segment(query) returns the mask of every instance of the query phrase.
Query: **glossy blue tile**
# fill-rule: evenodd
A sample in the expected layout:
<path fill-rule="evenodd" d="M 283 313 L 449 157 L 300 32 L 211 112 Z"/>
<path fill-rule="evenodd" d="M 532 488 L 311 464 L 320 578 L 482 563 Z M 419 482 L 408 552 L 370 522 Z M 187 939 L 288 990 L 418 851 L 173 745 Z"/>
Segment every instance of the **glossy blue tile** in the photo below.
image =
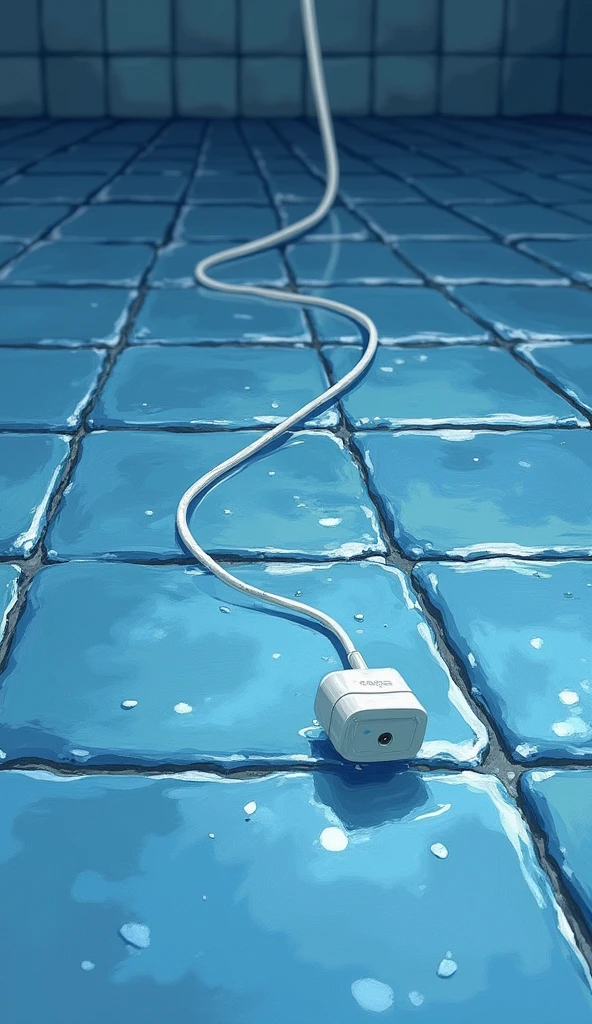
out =
<path fill-rule="evenodd" d="M 394 429 L 419 427 L 472 426 L 588 426 L 588 419 L 553 392 L 503 350 L 487 346 L 435 347 L 423 352 L 381 349 L 362 383 L 341 400 L 352 428 L 386 427 Z M 322 353 L 330 364 L 334 381 L 352 369 L 363 351 L 356 346 L 327 346 Z"/>
<path fill-rule="evenodd" d="M 91 344 L 116 345 L 135 293 L 119 289 L 93 288 L 62 289 L 53 287 L 36 288 L 33 302 L 28 288 L 5 286 L 1 290 L 3 316 L 0 320 L 0 345 L 26 345 L 30 344 L 66 346 Z"/>
<path fill-rule="evenodd" d="M 82 202 L 99 189 L 105 180 L 105 176 L 93 175 L 48 175 L 44 177 L 40 175 L 24 175 L 0 186 L 0 202 L 9 202 L 33 201 L 63 203 Z"/>
<path fill-rule="evenodd" d="M 54 174 L 60 176 L 69 175 L 96 175 L 106 178 L 116 174 L 122 166 L 122 160 L 94 160 L 90 161 L 80 158 L 75 158 L 66 154 L 59 154 L 42 160 L 27 170 L 27 175 L 40 175 L 45 176 Z"/>
<path fill-rule="evenodd" d="M 431 280 L 438 284 L 468 284 L 477 283 L 506 284 L 555 284 L 568 283 L 569 279 L 558 274 L 534 260 L 508 247 L 494 241 L 466 242 L 452 239 L 444 242 L 430 241 L 401 241 L 397 250 Z"/>
<path fill-rule="evenodd" d="M 95 391 L 105 360 L 105 353 L 84 349 L 68 351 L 0 348 L 0 428 L 18 430 L 31 430 L 72 431 L 79 426 L 82 411 Z"/>
<path fill-rule="evenodd" d="M 151 284 L 155 286 L 192 288 L 196 286 L 194 271 L 197 263 L 207 256 L 219 251 L 220 246 L 210 242 L 202 244 L 175 242 L 161 251 L 149 278 Z M 282 287 L 289 285 L 288 277 L 278 250 L 270 250 L 212 268 L 211 275 L 222 281 L 240 284 L 258 284 Z"/>
<path fill-rule="evenodd" d="M 485 238 L 485 232 L 474 224 L 452 212 L 431 204 L 368 205 L 359 207 L 359 212 L 383 239 L 392 241 L 401 238 L 445 239 L 450 238 L 479 240 Z"/>
<path fill-rule="evenodd" d="M 571 183 L 554 180 L 548 177 L 541 177 L 536 174 L 525 172 L 495 175 L 495 182 L 509 191 L 543 203 L 558 204 L 590 200 L 590 195 L 584 190 Z"/>
<path fill-rule="evenodd" d="M 449 175 L 454 173 L 452 167 L 428 156 L 396 150 L 389 155 L 379 155 L 374 158 L 376 164 L 389 172 L 399 175 L 403 179 L 412 179 L 418 175 Z"/>
<path fill-rule="evenodd" d="M 584 222 L 561 211 L 533 204 L 517 203 L 505 206 L 500 204 L 463 205 L 463 215 L 509 241 L 530 237 L 566 238 L 592 235 L 592 227 Z"/>
<path fill-rule="evenodd" d="M 377 326 L 380 343 L 385 344 L 445 342 L 483 342 L 488 340 L 489 333 L 455 307 L 445 297 L 434 290 L 425 288 L 337 286 L 325 290 L 314 289 L 313 293 L 335 299 L 360 309 L 372 318 Z M 312 309 L 311 313 L 319 338 L 324 342 L 342 341 L 360 342 L 361 332 L 354 322 L 324 310 Z"/>
<path fill-rule="evenodd" d="M 536 256 L 555 267 L 562 273 L 566 274 L 575 281 L 580 281 L 587 285 L 592 284 L 592 246 L 588 239 L 574 239 L 567 242 L 525 242 L 519 247 L 525 252 Z"/>
<path fill-rule="evenodd" d="M 421 283 L 421 279 L 388 247 L 382 243 L 374 242 L 350 242 L 337 239 L 330 243 L 320 243 L 313 245 L 293 245 L 288 248 L 286 255 L 300 285 L 369 284 L 399 283 L 404 284 Z"/>
<path fill-rule="evenodd" d="M 71 209 L 67 206 L 52 206 L 16 205 L 0 205 L 0 241 L 17 241 L 30 242 L 56 224 L 66 216 Z"/>
<path fill-rule="evenodd" d="M 325 182 L 306 173 L 281 174 L 273 171 L 270 174 L 270 185 L 271 191 L 277 201 L 292 202 L 313 201 L 319 203 L 324 193 Z"/>
<path fill-rule="evenodd" d="M 372 488 L 382 506 L 397 544 L 410 556 L 473 558 L 498 555 L 541 556 L 568 555 L 574 557 L 592 555 L 592 515 L 587 495 L 592 484 L 592 440 L 587 430 L 546 430 L 505 432 L 469 430 L 389 434 L 377 432 L 356 434 L 356 442 L 368 466 Z"/>
<path fill-rule="evenodd" d="M 29 557 L 39 540 L 46 523 L 46 515 L 49 503 L 57 486 L 69 453 L 69 440 L 64 437 L 46 434 L 8 434 L 0 434 L 0 478 L 3 498 L 0 510 L 0 555 Z"/>
<path fill-rule="evenodd" d="M 269 200 L 262 181 L 258 176 L 241 175 L 229 176 L 215 175 L 199 175 L 194 179 L 188 194 L 188 201 L 198 203 L 237 203 L 241 204 L 258 203 L 269 206 Z"/>
<path fill-rule="evenodd" d="M 558 342 L 538 345 L 517 345 L 517 352 L 546 378 L 561 389 L 566 394 L 577 402 L 590 413 L 592 413 L 592 345 Z"/>
<path fill-rule="evenodd" d="M 411 185 L 399 179 L 376 173 L 361 174 L 343 174 L 340 179 L 340 191 L 346 201 L 356 203 L 384 201 L 396 203 L 403 202 L 423 202 L 423 197 Z"/>
<path fill-rule="evenodd" d="M 281 1020 L 294 1024 L 310 1015 L 312 996 L 319 1019 L 354 1024 L 377 1014 L 412 1018 L 418 1011 L 425 1024 L 455 1024 L 466 1009 L 484 1023 L 511 1019 L 518 1005 L 543 1024 L 562 1018 L 585 1022 L 592 1010 L 589 975 L 520 816 L 497 779 L 472 773 L 399 775 L 386 779 L 316 772 L 230 782 L 210 777 L 78 777 L 66 783 L 46 773 L 2 772 L 0 796 L 7 810 L 1 891 L 6 923 L 4 1005 L 7 1016 L 79 1024 L 79 1006 L 91 1001 L 98 1020 L 128 1020 L 130 1004 L 145 1024 L 193 1016 L 197 1005 L 204 1019 L 249 1024 Z M 37 913 L 35 930 L 21 908 L 23 885 Z M 65 938 L 45 957 L 58 917 Z M 241 952 L 229 968 L 228 935 Z M 440 965 L 453 957 L 454 978 L 447 978 Z M 450 851 L 445 861 L 431 852 L 439 842 Z M 479 906 L 479 915 L 458 911 Z M 36 984 L 30 984 L 32 960 Z"/>
<path fill-rule="evenodd" d="M 335 238 L 353 241 L 365 240 L 369 238 L 370 233 L 366 225 L 352 211 L 338 205 L 331 209 L 330 213 L 308 234 L 302 237 L 307 241 L 327 241 Z M 310 204 L 289 203 L 279 206 L 283 225 L 293 224 L 311 213 Z"/>
<path fill-rule="evenodd" d="M 492 287 L 487 284 L 454 288 L 454 295 L 465 307 L 482 321 L 488 324 L 505 340 L 536 341 L 569 339 L 574 340 L 592 338 L 592 294 L 575 288 L 505 287 Z"/>
<path fill-rule="evenodd" d="M 359 556 L 384 551 L 376 517 L 357 467 L 339 439 L 328 433 L 303 432 L 292 435 L 281 448 L 252 462 L 248 468 L 207 493 L 191 518 L 205 548 L 217 553 L 321 559 Z M 261 436 L 252 432 L 218 432 L 198 435 L 131 431 L 94 433 L 82 441 L 82 457 L 75 468 L 72 485 L 51 528 L 47 545 L 57 558 L 108 556 L 134 561 L 189 558 L 175 533 L 175 512 L 180 497 L 196 478 Z"/>
<path fill-rule="evenodd" d="M 187 185 L 188 176 L 167 176 L 154 174 L 156 175 L 122 175 L 101 191 L 98 197 L 100 201 L 122 200 L 151 202 L 158 201 L 172 202 L 180 199 Z"/>
<path fill-rule="evenodd" d="M 190 207 L 186 207 L 181 216 L 175 232 L 176 236 L 181 239 L 194 241 L 213 240 L 245 241 L 262 236 L 277 230 L 279 226 L 277 215 L 273 209 L 254 206 L 240 206 L 207 204 Z"/>
<path fill-rule="evenodd" d="M 153 249 L 146 245 L 111 245 L 87 243 L 58 242 L 42 243 L 29 251 L 9 269 L 0 275 L 0 280 L 10 285 L 61 284 L 93 285 L 104 284 L 132 287 L 136 286 L 153 258 Z"/>
<path fill-rule="evenodd" d="M 590 832 L 590 787 L 592 783 L 592 770 L 580 769 L 575 771 L 557 770 L 531 770 L 522 774 L 520 780 L 521 793 L 543 829 L 547 851 L 559 869 L 565 885 L 578 905 L 590 928 L 592 925 L 592 878 L 589 853 L 592 836 Z"/>
<path fill-rule="evenodd" d="M 176 213 L 175 206 L 149 204 L 100 204 L 81 208 L 55 233 L 55 237 L 66 239 L 71 238 L 93 241 L 149 242 L 161 243 Z"/>
<path fill-rule="evenodd" d="M 145 346 L 124 351 L 120 356 L 88 421 L 94 427 L 132 426 L 143 427 L 245 428 L 278 423 L 328 388 L 329 383 L 317 354 L 309 348 L 265 348 L 222 346 L 212 348 Z M 334 407 L 306 421 L 306 426 L 330 427 L 339 424 L 339 415 Z"/>
<path fill-rule="evenodd" d="M 479 177 L 465 175 L 466 176 L 432 177 L 416 177 L 414 182 L 421 191 L 436 202 L 448 205 L 479 202 L 491 203 L 496 202 L 511 203 L 515 197 L 505 189 L 496 184 Z"/>
<path fill-rule="evenodd" d="M 0 643 L 4 637 L 4 633 L 6 626 L 8 615 L 16 603 L 18 582 L 20 575 L 20 570 L 15 566 L 4 563 L 0 564 Z"/>
<path fill-rule="evenodd" d="M 33 583 L 3 682 L 4 703 L 0 718 L 0 745 L 9 758 L 34 754 L 60 761 L 75 760 L 72 750 L 84 749 L 84 763 L 192 764 L 213 762 L 236 767 L 238 762 L 270 763 L 342 762 L 313 717 L 316 689 L 321 676 L 342 666 L 342 657 L 330 639 L 313 622 L 276 614 L 241 597 L 211 576 L 195 568 L 71 562 L 42 571 Z M 464 765 L 478 764 L 487 746 L 487 733 L 452 680 L 436 649 L 434 638 L 401 572 L 370 561 L 319 565 L 276 564 L 268 567 L 244 563 L 236 570 L 246 582 L 286 596 L 297 595 L 357 628 L 359 644 L 375 665 L 396 663 L 430 711 L 428 732 L 419 758 L 425 762 Z M 132 710 L 120 707 L 126 699 L 139 702 Z M 83 694 L 79 687 L 81 672 L 86 681 Z M 49 676 L 57 683 L 53 688 L 45 683 Z M 127 664 L 124 680 L 118 666 Z M 74 640 L 65 644 L 66 629 Z M 201 671 L 195 672 L 196 651 Z"/>
<path fill-rule="evenodd" d="M 134 323 L 130 341 L 135 344 L 157 343 L 166 344 L 200 344 L 211 342 L 268 342 L 305 343 L 311 340 L 302 312 L 299 308 L 257 299 L 235 297 L 199 288 L 195 290 L 173 289 L 155 290 L 148 295 Z"/>
<path fill-rule="evenodd" d="M 582 562 L 530 562 L 496 559 L 469 566 L 423 563 L 413 574 L 442 619 L 453 648 L 461 659 L 475 697 L 488 709 L 514 758 L 525 763 L 542 758 L 569 759 L 589 758 L 592 751 L 592 685 L 587 676 L 591 646 L 590 609 L 592 602 L 592 565 Z"/>

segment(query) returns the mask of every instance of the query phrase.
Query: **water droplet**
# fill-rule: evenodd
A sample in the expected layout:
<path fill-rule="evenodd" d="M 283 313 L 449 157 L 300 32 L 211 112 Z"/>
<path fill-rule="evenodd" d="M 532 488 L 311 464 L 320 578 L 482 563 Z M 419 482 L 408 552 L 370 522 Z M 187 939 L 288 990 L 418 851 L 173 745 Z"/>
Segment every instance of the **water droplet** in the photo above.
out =
<path fill-rule="evenodd" d="M 179 714 L 186 714 L 191 713 L 193 709 L 192 706 L 184 702 L 178 702 L 174 707 L 174 711 Z"/>
<path fill-rule="evenodd" d="M 573 592 L 567 591 L 565 592 L 564 593 L 564 597 L 568 598 L 572 598 L 573 596 Z"/>
<path fill-rule="evenodd" d="M 125 710 L 135 708 L 138 704 L 138 700 L 125 700 L 121 702 L 121 707 Z"/>
<path fill-rule="evenodd" d="M 408 994 L 409 1001 L 415 1006 L 419 1006 L 423 1004 L 425 998 L 422 994 L 417 991 L 413 991 Z"/>
<path fill-rule="evenodd" d="M 346 849 L 348 845 L 348 839 L 343 830 L 337 827 L 328 827 L 320 833 L 319 840 L 324 849 L 331 852 L 340 852 Z"/>
<path fill-rule="evenodd" d="M 202 898 L 203 901 L 206 901 L 207 899 L 207 895 L 203 895 Z"/>
<path fill-rule="evenodd" d="M 394 372 L 393 367 L 389 366 L 381 366 L 380 369 L 381 371 L 386 373 L 390 373 Z"/>
<path fill-rule="evenodd" d="M 363 621 L 364 619 L 364 614 L 362 613 L 356 613 L 354 616 L 354 618 L 358 621 Z"/>
<path fill-rule="evenodd" d="M 271 403 L 271 407 L 275 409 L 279 408 L 279 403 L 275 401 Z"/>
<path fill-rule="evenodd" d="M 0 760 L 4 760 L 7 758 L 7 754 L 4 750 L 0 750 Z"/>
<path fill-rule="evenodd" d="M 457 965 L 453 960 L 446 957 L 440 963 L 437 970 L 438 976 L 442 978 L 448 978 L 454 975 L 458 969 Z"/>
<path fill-rule="evenodd" d="M 536 637 L 530 640 L 530 646 L 538 650 L 538 649 L 542 648 L 544 642 L 542 638 Z"/>
<path fill-rule="evenodd" d="M 254 800 L 246 804 L 243 809 L 246 814 L 250 816 L 256 812 L 257 808 L 257 804 Z"/>
<path fill-rule="evenodd" d="M 523 461 L 519 461 L 519 465 L 524 468 L 531 468 L 531 464 L 529 462 Z"/>
<path fill-rule="evenodd" d="M 282 654 L 278 653 L 273 653 L 272 656 L 273 659 L 276 660 L 280 658 Z"/>
<path fill-rule="evenodd" d="M 448 848 L 443 844 L 438 842 L 431 845 L 430 850 L 437 858 L 442 859 L 446 859 L 449 854 Z"/>
<path fill-rule="evenodd" d="M 473 462 L 478 462 L 481 460 L 477 457 L 473 457 Z"/>
<path fill-rule="evenodd" d="M 294 596 L 298 597 L 301 596 L 302 596 L 302 591 L 298 590 L 296 590 Z"/>
<path fill-rule="evenodd" d="M 510 781 L 514 779 L 516 773 L 512 771 L 508 771 L 507 773 L 507 777 Z"/>
<path fill-rule="evenodd" d="M 268 471 L 268 475 L 271 476 L 272 476 L 276 475 L 276 471 Z"/>
<path fill-rule="evenodd" d="M 245 385 L 244 390 L 249 390 L 251 389 L 250 386 L 246 386 Z"/>
<path fill-rule="evenodd" d="M 81 967 L 83 971 L 91 971 L 95 968 L 95 964 L 90 961 L 86 960 L 81 962 Z"/>
<path fill-rule="evenodd" d="M 74 756 L 80 758 L 84 758 L 88 757 L 90 753 L 88 750 L 78 749 L 73 749 L 69 752 Z"/>
<path fill-rule="evenodd" d="M 559 698 L 562 703 L 568 706 L 576 705 L 580 702 L 580 698 L 578 694 L 574 691 L 566 689 L 559 693 Z"/>
<path fill-rule="evenodd" d="M 373 1012 L 384 1012 L 392 1007 L 394 1000 L 394 993 L 392 988 L 388 985 L 373 978 L 364 978 L 356 980 L 352 985 L 351 990 L 353 997 L 362 1009 Z"/>
<path fill-rule="evenodd" d="M 224 509 L 224 514 L 228 515 L 232 514 L 231 510 L 229 509 Z"/>
<path fill-rule="evenodd" d="M 150 928 L 146 925 L 132 922 L 123 925 L 119 931 L 120 936 L 129 944 L 139 949 L 147 948 L 150 944 Z"/>
<path fill-rule="evenodd" d="M 319 525 L 326 527 L 334 527 L 338 525 L 342 522 L 342 518 L 323 518 L 318 520 Z"/>
<path fill-rule="evenodd" d="M 144 511 L 146 516 L 150 516 L 154 515 L 154 511 L 150 509 Z"/>
<path fill-rule="evenodd" d="M 226 606 L 220 606 L 219 609 L 222 613 L 230 613 L 230 608 L 229 608 Z"/>
<path fill-rule="evenodd" d="M 210 839 L 214 839 L 215 838 L 215 834 L 213 833 L 209 833 L 208 836 Z"/>

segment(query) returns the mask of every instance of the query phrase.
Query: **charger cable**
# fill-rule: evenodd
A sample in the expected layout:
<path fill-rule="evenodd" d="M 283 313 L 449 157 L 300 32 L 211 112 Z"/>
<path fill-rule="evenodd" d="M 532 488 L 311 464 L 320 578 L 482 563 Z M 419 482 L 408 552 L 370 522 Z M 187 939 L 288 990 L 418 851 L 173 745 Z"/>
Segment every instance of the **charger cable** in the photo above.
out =
<path fill-rule="evenodd" d="M 237 469 L 279 437 L 301 424 L 322 405 L 332 403 L 356 382 L 370 365 L 377 350 L 378 340 L 376 325 L 366 314 L 346 304 L 322 297 L 308 296 L 256 286 L 228 284 L 210 277 L 207 270 L 228 261 L 261 252 L 307 233 L 326 217 L 334 203 L 339 184 L 339 167 L 332 118 L 328 99 L 316 17 L 315 0 L 301 0 L 301 12 L 309 72 L 326 165 L 326 185 L 324 195 L 316 210 L 298 222 L 258 239 L 211 255 L 200 261 L 194 270 L 198 284 L 223 292 L 253 296 L 305 306 L 319 307 L 347 317 L 362 328 L 361 334 L 366 343 L 363 355 L 353 368 L 334 385 L 261 436 L 255 441 L 202 476 L 189 487 L 180 500 L 176 515 L 177 531 L 186 549 L 206 568 L 219 579 L 244 595 L 271 603 L 315 620 L 333 634 L 343 649 L 351 669 L 366 669 L 367 665 L 348 633 L 336 620 L 322 611 L 306 604 L 250 585 L 233 575 L 220 565 L 197 543 L 188 524 L 189 508 L 209 487 L 232 471 Z"/>

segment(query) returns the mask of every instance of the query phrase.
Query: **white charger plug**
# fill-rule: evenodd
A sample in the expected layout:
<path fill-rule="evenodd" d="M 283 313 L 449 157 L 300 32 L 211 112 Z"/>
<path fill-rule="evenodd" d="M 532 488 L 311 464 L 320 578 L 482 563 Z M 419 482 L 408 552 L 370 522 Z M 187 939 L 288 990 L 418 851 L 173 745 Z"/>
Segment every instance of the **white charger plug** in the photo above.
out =
<path fill-rule="evenodd" d="M 380 762 L 411 759 L 416 756 L 423 742 L 427 723 L 427 713 L 397 670 L 390 668 L 378 669 L 353 668 L 329 673 L 320 682 L 315 703 L 316 718 L 337 751 L 345 760 L 356 762 Z"/>

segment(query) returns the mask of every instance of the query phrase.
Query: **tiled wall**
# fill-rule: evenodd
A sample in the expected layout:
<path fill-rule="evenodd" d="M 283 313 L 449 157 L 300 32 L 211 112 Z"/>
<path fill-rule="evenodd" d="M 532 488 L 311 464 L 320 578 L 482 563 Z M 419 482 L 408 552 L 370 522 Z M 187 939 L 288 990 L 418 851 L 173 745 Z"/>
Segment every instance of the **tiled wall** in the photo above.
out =
<path fill-rule="evenodd" d="M 0 0 L 0 116 L 173 116 L 296 116 L 312 110 L 306 82 L 298 0 Z M 336 114 L 418 115 L 440 113 L 452 115 L 592 114 L 592 0 L 316 0 L 331 99 Z"/>

